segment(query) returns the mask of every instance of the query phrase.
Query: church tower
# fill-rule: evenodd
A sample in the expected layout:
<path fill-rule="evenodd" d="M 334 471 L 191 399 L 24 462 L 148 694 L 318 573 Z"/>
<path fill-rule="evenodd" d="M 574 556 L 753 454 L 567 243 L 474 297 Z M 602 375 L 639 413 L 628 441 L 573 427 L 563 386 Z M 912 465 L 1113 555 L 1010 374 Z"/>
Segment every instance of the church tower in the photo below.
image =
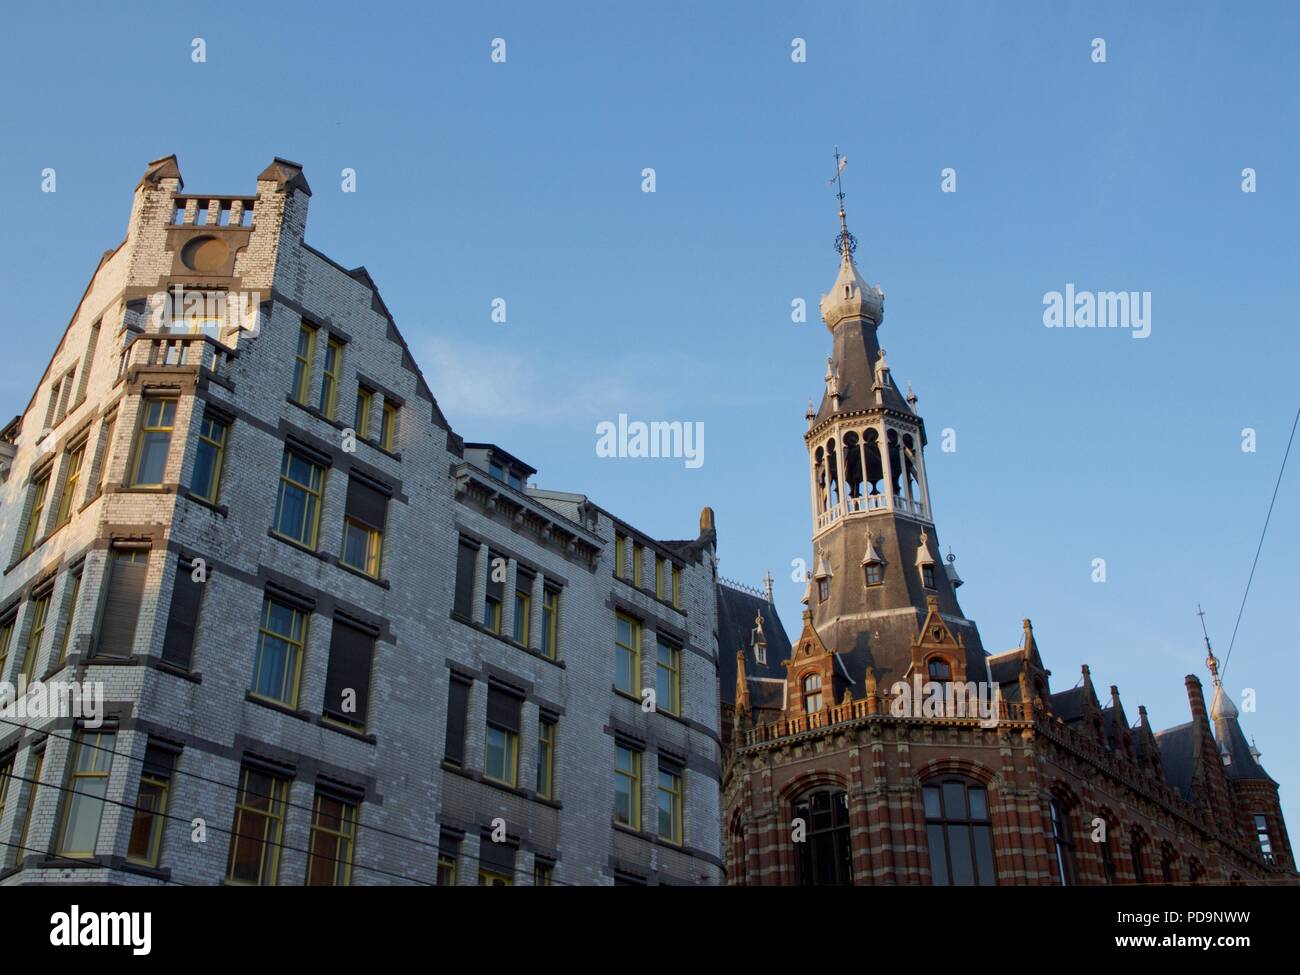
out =
<path fill-rule="evenodd" d="M 884 291 L 866 282 L 855 261 L 856 241 L 848 230 L 842 192 L 840 196 L 839 271 L 831 289 L 820 301 L 821 316 L 832 337 L 820 407 L 808 406 L 806 434 L 812 508 L 812 569 L 806 594 L 803 633 L 795 646 L 788 674 L 787 713 L 805 713 L 841 699 L 847 690 L 853 698 L 863 695 L 868 667 L 881 690 L 919 673 L 924 680 L 986 680 L 987 669 L 978 631 L 961 610 L 955 590 L 962 584 L 952 563 L 942 563 L 925 460 L 926 434 L 914 392 L 904 396 L 896 385 L 878 334 L 884 318 Z"/>

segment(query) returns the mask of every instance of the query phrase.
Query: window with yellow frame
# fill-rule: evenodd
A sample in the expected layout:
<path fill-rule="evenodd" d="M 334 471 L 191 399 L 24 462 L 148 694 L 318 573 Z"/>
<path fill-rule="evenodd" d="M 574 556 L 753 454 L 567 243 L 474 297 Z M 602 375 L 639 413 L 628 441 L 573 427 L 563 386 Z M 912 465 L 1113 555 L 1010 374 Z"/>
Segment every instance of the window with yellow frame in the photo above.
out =
<path fill-rule="evenodd" d="M 69 764 L 72 770 L 65 801 L 57 851 L 60 855 L 71 857 L 90 857 L 95 855 L 109 778 L 115 740 L 115 733 L 81 731 L 76 734 Z"/>
<path fill-rule="evenodd" d="M 485 741 L 484 777 L 511 786 L 517 785 L 518 771 L 518 733 L 504 727 L 488 723 Z"/>
<path fill-rule="evenodd" d="M 615 800 L 614 822 L 638 831 L 641 826 L 641 806 L 640 793 L 641 771 L 641 752 L 618 743 L 615 748 L 614 779 Z"/>
<path fill-rule="evenodd" d="M 154 867 L 159 865 L 163 830 L 166 820 L 170 781 L 165 772 L 146 766 L 141 776 L 132 827 L 128 843 L 127 860 Z"/>
<path fill-rule="evenodd" d="M 72 576 L 70 583 L 70 592 L 66 601 L 66 614 L 67 619 L 60 645 L 56 666 L 61 666 L 66 660 L 72 637 L 75 630 L 77 606 L 82 580 L 82 575 L 80 571 Z M 2 654 L 0 654 L 0 672 L 4 671 L 3 666 Z"/>
<path fill-rule="evenodd" d="M 625 578 L 627 574 L 627 564 L 626 560 L 627 548 L 627 540 L 626 536 L 616 533 L 615 540 L 615 566 L 614 573 L 616 577 Z"/>
<path fill-rule="evenodd" d="M 656 597 L 662 600 L 668 598 L 669 593 L 670 571 L 667 567 L 665 560 L 662 557 L 656 556 L 655 561 L 655 593 Z"/>
<path fill-rule="evenodd" d="M 658 789 L 658 835 L 661 840 L 679 845 L 682 841 L 682 780 L 680 774 L 670 769 L 659 768 Z"/>
<path fill-rule="evenodd" d="M 634 586 L 641 588 L 643 584 L 643 571 L 644 551 L 643 547 L 639 544 L 634 543 L 632 547 L 632 581 Z"/>
<path fill-rule="evenodd" d="M 513 886 L 513 878 L 505 874 L 483 868 L 481 868 L 478 875 L 479 879 L 479 886 Z"/>
<path fill-rule="evenodd" d="M 315 549 L 317 542 L 325 468 L 287 448 L 283 457 L 273 529 L 277 534 L 310 548 Z"/>
<path fill-rule="evenodd" d="M 305 612 L 266 596 L 264 600 L 251 694 L 292 707 L 297 707 L 300 676 L 308 626 L 308 616 Z"/>
<path fill-rule="evenodd" d="M 370 416 L 372 412 L 373 393 L 364 386 L 358 385 L 355 407 L 355 412 L 353 429 L 357 437 L 363 439 L 368 439 L 370 434 Z"/>
<path fill-rule="evenodd" d="M 399 409 L 397 405 L 385 399 L 381 414 L 381 424 L 379 442 L 384 449 L 391 451 L 396 449 L 398 430 Z"/>
<path fill-rule="evenodd" d="M 554 799 L 554 774 L 556 735 L 556 722 L 544 719 L 539 722 L 536 793 L 541 798 Z"/>
<path fill-rule="evenodd" d="M 32 550 L 40 537 L 39 533 L 44 514 L 50 486 L 51 471 L 48 467 L 32 481 L 31 489 L 32 499 L 22 543 L 21 554 L 27 554 Z"/>
<path fill-rule="evenodd" d="M 65 465 L 64 484 L 55 521 L 55 527 L 61 527 L 69 522 L 75 510 L 75 504 L 86 447 L 86 440 L 83 439 L 80 443 L 65 452 Z"/>
<path fill-rule="evenodd" d="M 615 687 L 619 690 L 637 697 L 640 693 L 640 650 L 641 628 L 639 621 L 620 612 L 616 617 Z"/>
<path fill-rule="evenodd" d="M 130 485 L 136 487 L 155 487 L 163 485 L 174 426 L 177 403 L 175 399 L 147 396 L 141 402 L 140 430 L 134 460 L 131 470 Z"/>
<path fill-rule="evenodd" d="M 558 625 L 560 593 L 558 589 L 546 587 L 543 592 L 541 651 L 544 655 L 553 660 L 557 658 L 558 650 Z"/>
<path fill-rule="evenodd" d="M 0 680 L 4 680 L 5 668 L 10 652 L 17 617 L 12 615 L 0 623 Z"/>
<path fill-rule="evenodd" d="M 306 882 L 310 886 L 346 886 L 350 884 L 357 819 L 357 804 L 318 792 L 315 797 L 309 843 L 309 853 Z"/>
<path fill-rule="evenodd" d="M 380 572 L 383 536 L 380 531 L 354 518 L 344 517 L 344 536 L 340 562 L 378 579 Z"/>
<path fill-rule="evenodd" d="M 656 709 L 677 716 L 680 712 L 680 695 L 681 649 L 660 638 L 657 643 L 656 678 Z"/>
<path fill-rule="evenodd" d="M 231 831 L 226 880 L 227 884 L 272 886 L 277 882 L 284 817 L 289 785 L 288 780 L 252 768 L 243 768 L 234 819 Z"/>
<path fill-rule="evenodd" d="M 34 599 L 31 604 L 31 620 L 21 673 L 21 678 L 30 684 L 35 674 L 36 666 L 48 619 L 48 612 L 51 600 L 51 592 L 47 590 L 44 594 Z"/>
<path fill-rule="evenodd" d="M 681 581 L 682 571 L 680 567 L 674 565 L 671 570 L 672 574 L 672 604 L 676 607 L 681 607 Z"/>
<path fill-rule="evenodd" d="M 205 415 L 201 422 L 190 489 L 193 495 L 214 505 L 218 498 L 228 431 L 228 424 L 218 417 Z"/>
<path fill-rule="evenodd" d="M 29 776 L 31 782 L 17 846 L 20 851 L 26 851 L 28 836 L 33 812 L 37 799 L 43 768 L 44 752 L 43 750 L 36 755 L 34 764 Z"/>
<path fill-rule="evenodd" d="M 318 406 L 319 411 L 328 419 L 334 420 L 337 412 L 338 392 L 341 384 L 344 355 L 344 343 L 337 339 L 331 337 L 328 341 L 326 348 L 322 384 Z"/>
<path fill-rule="evenodd" d="M 293 399 L 300 404 L 307 404 L 310 390 L 312 369 L 317 331 L 315 327 L 303 321 L 300 325 L 295 355 L 293 381 Z"/>

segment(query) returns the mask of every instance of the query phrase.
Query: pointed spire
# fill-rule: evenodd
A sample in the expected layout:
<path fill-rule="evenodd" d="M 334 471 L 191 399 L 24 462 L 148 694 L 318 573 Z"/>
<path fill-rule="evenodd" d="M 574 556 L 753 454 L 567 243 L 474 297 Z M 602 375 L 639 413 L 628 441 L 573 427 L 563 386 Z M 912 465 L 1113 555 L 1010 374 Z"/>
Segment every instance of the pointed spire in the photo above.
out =
<path fill-rule="evenodd" d="M 769 570 L 766 569 L 764 579 L 764 591 L 766 600 L 769 604 L 773 604 L 773 578 Z"/>
<path fill-rule="evenodd" d="M 812 401 L 809 400 L 805 417 L 808 429 L 812 428 L 814 424 L 816 415 L 814 406 Z"/>
<path fill-rule="evenodd" d="M 908 391 L 907 393 L 906 400 L 912 412 L 915 414 L 916 410 L 916 406 L 919 401 L 919 399 L 913 389 L 911 381 L 909 379 L 907 386 Z"/>

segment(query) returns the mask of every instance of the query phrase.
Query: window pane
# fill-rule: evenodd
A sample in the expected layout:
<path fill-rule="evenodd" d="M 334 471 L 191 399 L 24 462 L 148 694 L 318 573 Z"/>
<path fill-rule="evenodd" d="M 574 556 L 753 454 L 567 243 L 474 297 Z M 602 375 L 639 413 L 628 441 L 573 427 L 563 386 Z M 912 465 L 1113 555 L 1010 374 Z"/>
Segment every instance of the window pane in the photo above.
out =
<path fill-rule="evenodd" d="M 978 884 L 983 885 L 995 885 L 994 863 L 991 836 L 991 828 L 987 826 L 977 826 L 973 828 L 974 835 L 975 855 L 978 872 Z"/>
<path fill-rule="evenodd" d="M 947 819 L 966 819 L 967 813 L 964 796 L 965 790 L 964 785 L 960 782 L 944 782 L 942 786 L 943 796 L 943 808 Z"/>
<path fill-rule="evenodd" d="M 973 820 L 986 820 L 988 817 L 986 799 L 986 793 L 984 789 L 971 786 L 968 790 L 968 795 L 970 806 L 970 815 Z"/>

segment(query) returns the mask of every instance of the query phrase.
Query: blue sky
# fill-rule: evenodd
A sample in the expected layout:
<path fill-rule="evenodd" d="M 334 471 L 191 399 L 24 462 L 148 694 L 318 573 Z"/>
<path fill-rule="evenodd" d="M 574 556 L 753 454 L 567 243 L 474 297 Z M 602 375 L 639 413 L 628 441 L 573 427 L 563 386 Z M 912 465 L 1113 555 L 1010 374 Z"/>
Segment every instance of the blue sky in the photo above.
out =
<path fill-rule="evenodd" d="M 734 3 L 410 5 L 229 3 L 196 6 L 32 4 L 7 10 L 0 73 L 10 94 L 0 104 L 1 285 L 7 295 L 0 414 L 22 410 L 100 254 L 122 240 L 133 187 L 150 157 L 178 153 L 188 192 L 245 193 L 274 154 L 302 162 L 314 190 L 307 240 L 345 265 L 369 268 L 457 432 L 498 442 L 539 468 L 541 485 L 583 492 L 657 537 L 693 537 L 702 505 L 716 509 L 723 575 L 756 584 L 770 567 L 787 628 L 798 630 L 801 586 L 791 581 L 791 559 L 808 557 L 810 526 L 803 411 L 819 391 L 830 340 L 814 309 L 836 272 L 832 148 L 849 156 L 844 185 L 862 272 L 888 294 L 881 337 L 897 380 L 914 383 L 932 440 L 927 459 L 941 542 L 958 556 L 964 605 L 993 651 L 1016 645 L 1028 615 L 1059 690 L 1074 684 L 1085 661 L 1102 696 L 1117 682 L 1131 717 L 1144 702 L 1158 728 L 1188 720 L 1183 675 L 1205 675 L 1197 603 L 1224 655 L 1297 404 L 1297 78 L 1295 5 Z M 1227 674 L 1231 689 L 1256 688 L 1259 711 L 1242 717 L 1294 815 L 1300 795 L 1296 709 L 1295 564 L 1300 514 L 1292 457 Z M 1082 290 L 1151 292 L 1152 334 L 1044 329 L 1042 296 L 1069 283 Z M 595 425 L 618 416 L 704 422 L 705 464 L 596 457 Z M 807 325 L 789 321 L 793 298 L 814 310 Z M 942 168 L 957 169 L 957 193 L 940 193 Z M 57 170 L 57 193 L 39 192 L 43 168 Z M 340 192 L 342 168 L 357 170 L 357 193 Z M 1258 192 L 1241 193 L 1242 168 L 1257 170 Z M 492 38 L 506 39 L 507 63 L 490 62 Z M 792 38 L 806 39 L 807 63 L 791 63 Z M 206 40 L 207 63 L 191 62 L 191 38 Z M 943 428 L 957 431 L 956 452 L 937 450 Z M 1092 38 L 1106 39 L 1106 64 L 1090 60 Z M 1244 427 L 1257 430 L 1257 453 L 1240 450 Z M 1092 559 L 1107 560 L 1107 582 L 1091 582 Z M 641 192 L 642 168 L 656 169 L 656 193 Z M 489 318 L 496 297 L 507 299 L 507 324 Z"/>

